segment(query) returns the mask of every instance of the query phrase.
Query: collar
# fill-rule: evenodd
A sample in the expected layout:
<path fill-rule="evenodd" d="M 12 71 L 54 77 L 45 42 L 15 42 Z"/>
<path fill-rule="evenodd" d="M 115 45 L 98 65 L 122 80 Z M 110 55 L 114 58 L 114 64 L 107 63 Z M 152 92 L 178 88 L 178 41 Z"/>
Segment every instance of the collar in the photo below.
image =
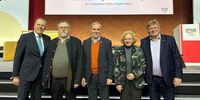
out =
<path fill-rule="evenodd" d="M 161 34 L 159 34 L 159 36 L 155 39 L 153 39 L 150 35 L 150 40 L 153 41 L 157 41 L 161 39 Z"/>
<path fill-rule="evenodd" d="M 41 35 L 37 34 L 34 30 L 34 33 L 35 37 L 42 37 L 42 33 Z"/>
<path fill-rule="evenodd" d="M 91 37 L 91 41 L 93 42 L 93 41 L 97 40 L 97 42 L 99 42 L 101 38 L 101 36 L 100 36 L 96 39 L 95 39 Z"/>
<path fill-rule="evenodd" d="M 69 42 L 70 36 L 70 34 L 69 36 L 65 38 L 66 43 L 68 40 Z M 60 36 L 59 38 L 58 36 L 59 42 L 61 40 Z"/>

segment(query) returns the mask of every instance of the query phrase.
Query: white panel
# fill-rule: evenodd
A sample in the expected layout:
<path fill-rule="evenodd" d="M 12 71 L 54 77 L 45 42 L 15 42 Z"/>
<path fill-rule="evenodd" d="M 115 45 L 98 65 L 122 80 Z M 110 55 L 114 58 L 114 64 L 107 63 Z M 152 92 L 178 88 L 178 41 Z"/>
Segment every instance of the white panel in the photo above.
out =
<path fill-rule="evenodd" d="M 183 24 L 182 27 L 183 41 L 197 41 L 198 40 L 199 42 L 200 38 L 199 25 L 200 24 Z"/>
<path fill-rule="evenodd" d="M 0 13 L 1 11 L 6 13 L 14 17 L 19 21 L 25 31 L 26 30 L 28 29 L 28 20 L 29 4 L 29 0 L 0 0 Z"/>
<path fill-rule="evenodd" d="M 156 14 L 173 14 L 173 0 L 45 0 L 45 14 L 48 15 L 137 15 Z"/>
<path fill-rule="evenodd" d="M 200 24 L 200 0 L 193 0 L 193 23 Z"/>

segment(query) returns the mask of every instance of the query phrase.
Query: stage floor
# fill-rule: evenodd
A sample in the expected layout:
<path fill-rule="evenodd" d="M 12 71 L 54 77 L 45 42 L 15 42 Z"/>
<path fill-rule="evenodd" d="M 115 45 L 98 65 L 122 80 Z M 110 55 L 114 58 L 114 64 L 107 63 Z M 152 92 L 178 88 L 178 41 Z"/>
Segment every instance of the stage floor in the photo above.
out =
<path fill-rule="evenodd" d="M 3 58 L 0 58 L 0 72 L 12 72 L 13 66 L 13 61 L 3 61 Z M 187 67 L 183 69 L 183 73 L 200 73 L 200 66 L 185 66 Z"/>

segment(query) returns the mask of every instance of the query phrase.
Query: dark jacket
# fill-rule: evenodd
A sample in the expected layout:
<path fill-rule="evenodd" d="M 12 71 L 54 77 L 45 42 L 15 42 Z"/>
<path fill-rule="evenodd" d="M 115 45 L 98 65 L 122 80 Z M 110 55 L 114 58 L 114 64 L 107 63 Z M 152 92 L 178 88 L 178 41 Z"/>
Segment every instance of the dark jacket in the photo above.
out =
<path fill-rule="evenodd" d="M 161 39 L 160 56 L 160 62 L 161 70 L 164 80 L 166 84 L 166 85 L 171 86 L 173 84 L 173 80 L 175 77 L 180 78 L 182 78 L 182 70 L 181 57 L 177 46 L 175 41 L 174 37 L 165 35 L 161 35 Z M 152 67 L 153 67 L 152 60 L 150 45 L 150 38 L 149 36 L 141 40 L 141 48 L 143 49 L 145 57 L 147 67 L 146 68 L 145 76 L 146 78 L 146 82 L 149 84 L 153 83 L 152 82 L 152 74 L 153 76 Z"/>
<path fill-rule="evenodd" d="M 76 84 L 80 84 L 81 77 L 82 65 L 82 48 L 81 41 L 79 39 L 72 36 L 71 35 L 68 42 L 66 42 L 66 45 L 68 53 L 69 61 L 71 65 L 72 74 L 72 78 L 71 85 Z M 53 66 L 52 67 L 53 61 L 53 60 L 56 50 L 59 39 L 60 38 L 56 38 L 52 40 L 51 40 L 49 44 L 47 49 L 47 53 L 45 58 L 44 69 L 42 77 L 42 84 L 44 85 L 48 85 L 46 84 L 51 82 L 49 82 L 50 80 L 52 75 L 51 74 Z"/>
<path fill-rule="evenodd" d="M 44 60 L 44 56 L 46 51 L 47 43 L 50 39 L 50 37 L 46 35 L 42 34 L 44 46 L 44 52 L 42 57 L 40 56 L 40 52 L 37 44 L 37 40 L 36 40 L 34 32 L 29 32 L 31 33 L 23 34 L 22 34 L 19 40 L 18 40 L 15 54 L 14 59 L 13 71 L 12 75 L 13 77 L 18 76 L 20 77 L 20 81 L 34 81 L 36 77 L 37 77 L 39 72 L 42 67 L 42 64 Z"/>
<path fill-rule="evenodd" d="M 146 68 L 145 60 L 142 49 L 137 47 L 133 45 L 131 48 L 132 52 L 131 57 L 131 73 L 133 73 L 135 77 L 136 78 L 132 81 L 131 81 L 137 89 L 139 89 L 143 88 L 145 83 L 144 80 L 144 76 L 145 66 Z M 123 85 L 123 86 L 127 83 L 125 82 L 127 78 L 126 79 L 127 75 L 126 73 L 127 65 L 126 67 L 127 62 L 126 58 L 125 47 L 123 46 L 119 46 L 121 47 L 117 47 L 114 53 L 114 78 L 116 85 Z"/>
<path fill-rule="evenodd" d="M 101 85 L 106 85 L 107 78 L 108 79 L 113 79 L 113 65 L 112 46 L 111 41 L 103 37 L 101 37 L 99 42 L 100 42 L 98 62 L 98 79 Z M 87 82 L 90 82 L 91 74 L 91 45 L 92 41 L 91 38 L 86 39 L 88 40 L 84 40 L 83 44 L 84 58 L 84 66 L 83 64 L 84 69 L 83 73 L 83 77 L 85 77 Z"/>

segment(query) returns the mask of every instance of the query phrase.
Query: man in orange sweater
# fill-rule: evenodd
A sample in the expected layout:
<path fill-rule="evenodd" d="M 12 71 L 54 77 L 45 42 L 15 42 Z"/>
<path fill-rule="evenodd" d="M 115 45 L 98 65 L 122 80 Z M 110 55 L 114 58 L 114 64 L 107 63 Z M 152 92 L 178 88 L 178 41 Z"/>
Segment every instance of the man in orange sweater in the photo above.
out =
<path fill-rule="evenodd" d="M 113 77 L 113 66 L 112 49 L 112 45 L 111 41 L 99 35 L 102 27 L 100 23 L 98 22 L 92 22 L 91 26 L 91 30 L 92 36 L 84 41 L 83 43 L 84 57 L 84 63 L 83 67 L 84 67 L 82 82 L 82 86 L 85 86 L 87 83 L 88 90 L 89 100 L 97 100 L 98 92 L 101 99 L 102 100 L 109 100 L 109 92 L 108 85 L 111 85 Z"/>

